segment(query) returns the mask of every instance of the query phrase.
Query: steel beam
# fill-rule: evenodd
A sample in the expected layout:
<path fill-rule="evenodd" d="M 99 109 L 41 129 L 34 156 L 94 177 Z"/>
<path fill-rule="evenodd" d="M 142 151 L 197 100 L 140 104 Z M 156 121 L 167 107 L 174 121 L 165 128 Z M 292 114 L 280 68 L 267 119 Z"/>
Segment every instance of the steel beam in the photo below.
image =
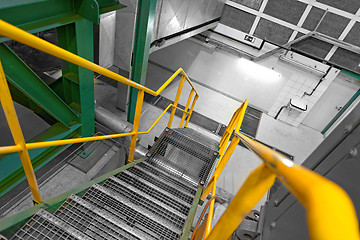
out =
<path fill-rule="evenodd" d="M 60 0 L 62 1 L 54 0 L 18 0 L 16 1 L 1 1 L 0 6 L 0 13 L 1 19 L 12 24 L 32 33 L 34 33 L 62 26 L 83 18 L 87 19 L 97 24 L 99 23 L 99 14 L 118 9 L 125 6 L 119 4 L 117 0 Z M 0 42 L 7 41 L 8 39 L 4 37 L 0 37 Z"/>
<path fill-rule="evenodd" d="M 134 41 L 131 67 L 130 74 L 130 79 L 140 84 L 144 84 L 147 70 L 149 54 L 150 51 L 151 37 L 153 31 L 155 15 L 156 5 L 157 0 L 138 0 L 138 5 L 136 19 L 136 23 Z M 133 124 L 135 112 L 138 89 L 130 88 L 128 99 L 127 120 Z"/>
<path fill-rule="evenodd" d="M 6 77 L 7 77 L 8 81 L 25 95 L 38 105 L 53 117 L 68 127 L 71 122 L 78 120 L 78 117 L 70 107 L 47 86 L 21 59 L 8 47 L 4 44 L 0 44 L 0 54 L 2 57 L 2 61 Z"/>
<path fill-rule="evenodd" d="M 94 132 L 94 73 L 91 71 L 68 62 L 65 62 L 63 69 L 62 67 L 63 79 L 62 78 L 63 84 L 65 100 L 68 104 L 72 103 L 76 105 L 81 113 L 80 122 L 82 125 L 81 136 L 91 136 Z M 59 46 L 88 60 L 93 61 L 93 23 L 85 19 L 83 19 L 75 22 L 75 23 L 64 26 L 57 29 L 59 42 Z"/>

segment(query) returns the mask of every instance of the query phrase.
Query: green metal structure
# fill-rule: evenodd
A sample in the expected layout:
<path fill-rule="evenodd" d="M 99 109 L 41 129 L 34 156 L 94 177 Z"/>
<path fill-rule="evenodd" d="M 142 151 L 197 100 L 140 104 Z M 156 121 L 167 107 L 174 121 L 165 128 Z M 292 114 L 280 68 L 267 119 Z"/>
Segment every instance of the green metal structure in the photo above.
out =
<path fill-rule="evenodd" d="M 61 77 L 52 83 L 48 85 L 4 43 L 10 39 L 0 36 L 0 57 L 3 64 L 13 97 L 16 102 L 30 109 L 52 126 L 48 129 L 28 142 L 52 140 L 57 140 L 79 136 L 91 136 L 94 132 L 94 76 L 93 72 L 70 63 L 64 63 Z M 0 6 L 0 15 L 2 20 L 6 21 L 31 33 L 35 33 L 56 28 L 59 46 L 93 62 L 94 51 L 93 42 L 93 24 L 99 24 L 99 15 L 111 11 L 125 7 L 116 0 L 20 0 L 15 1 L 1 1 Z M 0 197 L 12 188 L 25 179 L 25 177 L 18 154 L 12 154 L 0 155 Z M 35 171 L 48 162 L 69 146 L 60 146 L 29 150 Z"/>

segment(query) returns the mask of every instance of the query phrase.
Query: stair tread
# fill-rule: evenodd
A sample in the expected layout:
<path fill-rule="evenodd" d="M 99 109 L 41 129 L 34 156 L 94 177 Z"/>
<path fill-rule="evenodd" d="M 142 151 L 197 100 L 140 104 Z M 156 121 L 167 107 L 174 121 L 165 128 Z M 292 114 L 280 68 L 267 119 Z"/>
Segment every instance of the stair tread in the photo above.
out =
<path fill-rule="evenodd" d="M 210 148 L 215 151 L 218 151 L 218 148 L 219 142 L 203 134 L 198 132 L 195 130 L 191 128 L 177 128 L 175 129 L 171 129 L 173 130 L 187 136 L 195 141 L 200 143 Z"/>
<path fill-rule="evenodd" d="M 82 233 L 75 228 L 60 219 L 54 215 L 50 213 L 45 210 L 41 209 L 14 235 L 11 239 L 23 239 L 24 236 L 27 239 L 70 239 L 91 240 L 91 238 Z"/>
<path fill-rule="evenodd" d="M 128 172 L 129 171 L 144 179 L 153 184 L 173 194 L 177 197 L 180 197 L 186 199 L 190 199 L 190 204 L 195 194 L 190 193 L 182 188 L 180 187 L 171 185 L 169 182 L 165 181 L 161 178 L 155 174 L 143 168 L 136 165 L 132 166 L 134 167 L 128 169 Z"/>
<path fill-rule="evenodd" d="M 127 193 L 131 195 L 134 200 L 138 200 L 136 202 L 140 204 L 144 207 L 146 207 L 149 205 L 146 203 L 151 202 L 153 205 L 153 210 L 160 213 L 164 216 L 168 216 L 168 220 L 170 220 L 174 223 L 184 224 L 187 217 L 187 215 L 179 211 L 172 206 L 164 203 L 145 192 L 144 192 L 137 188 L 125 182 L 118 178 L 113 176 L 108 179 L 104 184 L 104 186 L 110 188 L 119 193 L 129 190 Z"/>
<path fill-rule="evenodd" d="M 142 233 L 128 225 L 123 222 L 111 214 L 97 207 L 85 200 L 76 195 L 71 195 L 59 208 L 55 213 L 56 216 L 75 227 L 80 231 L 92 238 L 99 239 L 155 239 L 150 236 Z"/>
<path fill-rule="evenodd" d="M 175 170 L 171 171 L 166 171 L 166 170 L 150 163 L 146 161 L 144 161 L 139 164 L 137 164 L 137 166 L 143 168 L 152 173 L 155 174 L 164 180 L 169 180 L 167 181 L 174 183 L 178 188 L 178 186 L 187 191 L 193 195 L 195 195 L 197 190 L 197 186 L 181 177 L 181 175 L 180 174 L 176 175 L 173 173 Z"/>
<path fill-rule="evenodd" d="M 100 208 L 114 215 L 122 221 L 136 229 L 150 235 L 156 239 L 177 239 L 181 233 L 181 229 L 176 227 L 171 223 L 136 204 L 123 196 L 112 190 L 103 186 L 95 184 L 82 196 L 82 198 Z"/>

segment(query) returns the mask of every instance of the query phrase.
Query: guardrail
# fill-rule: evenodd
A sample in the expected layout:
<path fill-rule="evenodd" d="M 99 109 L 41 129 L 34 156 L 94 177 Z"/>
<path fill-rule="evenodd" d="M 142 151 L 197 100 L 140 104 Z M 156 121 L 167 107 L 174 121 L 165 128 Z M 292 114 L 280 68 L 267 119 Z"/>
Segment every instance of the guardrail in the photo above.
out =
<path fill-rule="evenodd" d="M 258 142 L 235 130 L 234 136 L 222 159 L 217 168 L 222 170 L 216 171 L 200 199 L 204 200 L 212 190 L 211 201 L 214 201 L 216 186 L 216 180 L 220 175 L 223 168 L 218 168 L 226 163 L 240 141 L 250 150 L 254 152 L 264 163 L 250 173 L 248 177 L 231 202 L 226 210 L 216 224 L 212 230 L 211 228 L 214 203 L 210 203 L 210 207 L 207 219 L 203 221 L 203 226 L 195 229 L 193 233 L 192 239 L 204 239 L 208 240 L 225 239 L 229 239 L 231 235 L 239 225 L 244 217 L 253 209 L 256 204 L 271 187 L 277 178 L 290 190 L 305 208 L 307 213 L 307 219 L 310 238 L 314 240 L 327 239 L 327 240 L 344 239 L 359 240 L 359 224 L 353 204 L 350 198 L 344 190 L 336 184 L 322 176 L 305 168 L 295 164 L 289 159 Z M 231 125 L 220 144 L 227 144 L 227 140 L 235 125 Z M 232 121 L 237 114 L 241 114 L 238 109 L 234 115 Z M 239 126 L 235 127 L 238 131 Z"/>
<path fill-rule="evenodd" d="M 183 113 L 179 127 L 187 127 L 194 108 L 195 104 L 199 97 L 199 95 L 193 84 L 181 67 L 156 91 L 150 89 L 98 65 L 61 48 L 22 30 L 4 21 L 0 20 L 0 35 L 4 36 L 62 59 L 103 75 L 139 90 L 137 98 L 135 114 L 132 132 L 90 137 L 30 143 L 25 142 L 15 110 L 9 89 L 2 66 L 0 61 L 0 100 L 6 116 L 8 124 L 12 133 L 16 145 L 0 147 L 0 154 L 18 152 L 32 193 L 34 202 L 41 204 L 42 200 L 37 182 L 28 152 L 28 149 L 40 148 L 92 141 L 129 136 L 132 136 L 129 151 L 128 161 L 132 162 L 134 157 L 137 135 L 142 134 L 147 134 L 158 122 L 172 106 L 172 109 L 167 127 L 171 128 L 176 109 L 180 109 Z M 154 96 L 158 95 L 181 73 L 181 78 L 175 99 L 174 104 L 170 104 L 148 130 L 144 132 L 139 132 L 139 126 L 144 94 L 146 92 Z M 185 109 L 178 108 L 178 104 L 185 80 L 188 82 L 191 88 Z"/>

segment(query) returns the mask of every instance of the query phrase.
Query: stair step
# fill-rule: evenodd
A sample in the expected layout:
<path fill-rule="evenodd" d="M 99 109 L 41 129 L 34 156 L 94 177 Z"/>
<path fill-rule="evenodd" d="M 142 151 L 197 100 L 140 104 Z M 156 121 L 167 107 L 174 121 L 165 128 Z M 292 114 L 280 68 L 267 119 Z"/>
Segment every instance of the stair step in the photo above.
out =
<path fill-rule="evenodd" d="M 27 239 L 31 240 L 44 239 L 71 239 L 90 240 L 90 238 L 73 227 L 52 214 L 42 209 L 41 209 L 10 239 Z"/>
<path fill-rule="evenodd" d="M 162 169 L 151 164 L 146 161 L 140 162 L 142 163 L 135 165 L 137 166 L 144 169 L 144 170 L 153 174 L 157 176 L 162 179 L 162 180 L 172 184 L 172 186 L 178 187 L 186 191 L 192 195 L 193 196 L 195 195 L 197 190 L 196 186 L 193 186 L 192 183 L 186 181 L 179 176 L 169 173 L 169 172 Z"/>
<path fill-rule="evenodd" d="M 186 176 L 187 180 L 196 184 L 204 184 L 207 179 L 210 172 L 218 155 L 217 151 L 175 130 L 169 129 L 165 129 L 164 131 L 149 151 L 148 155 L 150 159 L 150 162 L 154 162 L 155 165 L 160 165 L 164 170 L 168 168 L 175 169 L 182 175 Z"/>
<path fill-rule="evenodd" d="M 136 202 L 129 201 L 128 199 L 114 191 L 98 184 L 94 184 L 81 198 L 85 200 L 103 210 L 105 210 L 114 215 L 120 220 L 131 226 L 136 229 L 157 239 L 177 239 L 181 234 L 181 229 L 177 228 L 172 224 L 168 222 L 162 218 L 137 205 Z"/>
<path fill-rule="evenodd" d="M 205 135 L 198 132 L 193 129 L 189 128 L 177 128 L 172 130 L 186 136 L 194 141 L 195 141 L 209 148 L 214 151 L 218 151 L 219 142 L 213 139 L 208 137 Z"/>
<path fill-rule="evenodd" d="M 130 185 L 132 185 L 143 192 L 151 196 L 160 201 L 164 204 L 166 204 L 186 215 L 187 215 L 190 209 L 191 205 L 188 203 L 182 200 L 177 198 L 173 195 L 152 184 L 132 173 L 127 171 L 123 171 L 121 174 L 116 176 L 117 177 L 123 181 Z"/>
<path fill-rule="evenodd" d="M 161 201 L 160 201 L 135 187 L 123 181 L 116 177 L 111 177 L 102 185 L 126 197 L 130 200 L 135 202 L 140 206 L 162 217 L 173 224 L 179 228 L 183 227 L 187 217 L 187 215 L 174 209 L 171 205 L 165 204 Z"/>
<path fill-rule="evenodd" d="M 183 200 L 186 201 L 191 204 L 193 198 L 195 194 L 192 194 L 185 190 L 180 187 L 175 186 L 170 183 L 167 181 L 165 181 L 161 178 L 155 174 L 146 170 L 145 169 L 135 165 L 127 170 L 149 182 L 166 191 Z"/>
<path fill-rule="evenodd" d="M 59 208 L 55 213 L 55 215 L 79 230 L 90 237 L 96 239 L 155 239 L 150 236 L 146 235 L 139 231 L 126 224 L 111 214 L 97 207 L 85 200 L 75 195 L 71 195 Z"/>

